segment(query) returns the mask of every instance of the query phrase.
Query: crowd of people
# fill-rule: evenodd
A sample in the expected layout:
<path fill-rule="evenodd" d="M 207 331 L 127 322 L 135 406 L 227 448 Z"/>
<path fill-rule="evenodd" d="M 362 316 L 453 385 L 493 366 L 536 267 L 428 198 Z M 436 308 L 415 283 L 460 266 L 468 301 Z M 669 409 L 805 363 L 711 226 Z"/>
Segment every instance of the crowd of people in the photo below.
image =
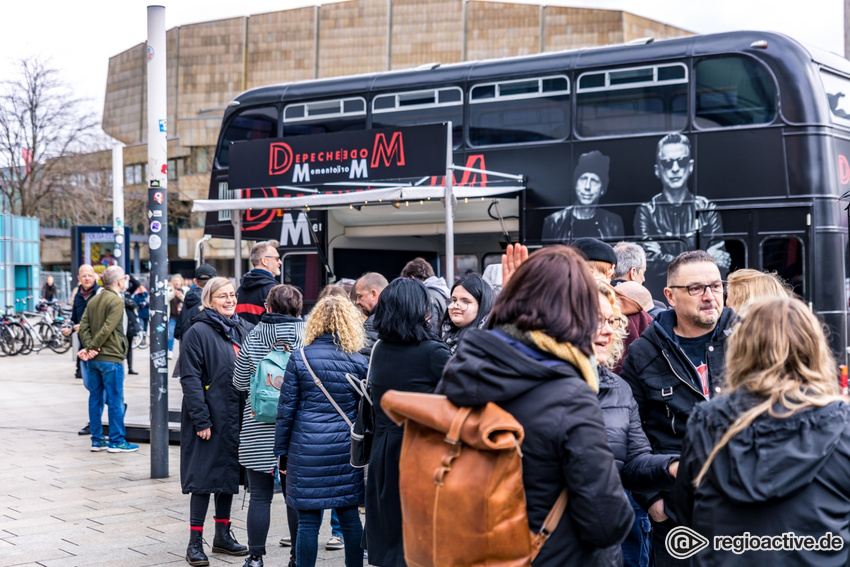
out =
<path fill-rule="evenodd" d="M 384 413 L 380 401 L 389 390 L 442 394 L 459 407 L 497 403 L 523 426 L 522 468 L 529 525 L 541 525 L 564 489 L 569 497 L 566 511 L 533 565 L 846 565 L 850 556 L 847 546 L 769 546 L 758 538 L 828 535 L 850 543 L 850 411 L 839 395 L 837 369 L 820 321 L 777 275 L 751 270 L 736 270 L 723 281 L 715 256 L 699 250 L 680 253 L 669 263 L 663 303 L 642 286 L 647 258 L 640 246 L 582 238 L 569 245 L 551 245 L 529 254 L 524 245 L 509 246 L 502 260 L 500 286 L 472 272 L 447 285 L 423 258 L 411 260 L 394 280 L 374 272 L 326 286 L 308 314 L 299 289 L 278 282 L 280 258 L 276 241 L 258 242 L 251 250 L 252 269 L 238 287 L 206 265 L 197 269 L 194 289 L 177 292 L 183 281 L 173 282 L 183 406 L 181 429 L 181 484 L 189 498 L 190 537 L 185 559 L 193 566 L 209 565 L 202 536 L 211 494 L 215 500 L 213 552 L 245 557 L 245 567 L 263 567 L 276 478 L 283 484 L 289 533 L 280 543 L 291 548 L 290 567 L 316 565 L 323 511 L 332 511 L 333 537 L 327 548 L 344 550 L 345 565 L 406 566 L 399 467 L 404 431 Z M 80 270 L 79 321 L 83 372 L 89 378 L 92 451 L 135 451 L 123 438 L 121 386 L 127 339 L 118 320 L 126 305 L 117 298 L 126 281 L 119 267 L 108 267 L 99 296 L 88 270 Z M 365 472 L 350 462 L 351 433 L 362 391 L 355 385 L 369 384 L 374 415 L 371 457 Z M 260 378 L 280 389 L 275 420 L 261 421 L 246 397 L 258 387 L 258 369 L 273 351 L 282 352 L 285 368 Z M 230 508 L 243 476 L 250 491 L 246 545 L 237 542 L 230 528 Z M 690 556 L 677 535 L 685 527 L 715 545 Z M 756 535 L 747 551 L 715 542 Z M 109 442 L 99 426 L 104 399 L 109 408 Z"/>

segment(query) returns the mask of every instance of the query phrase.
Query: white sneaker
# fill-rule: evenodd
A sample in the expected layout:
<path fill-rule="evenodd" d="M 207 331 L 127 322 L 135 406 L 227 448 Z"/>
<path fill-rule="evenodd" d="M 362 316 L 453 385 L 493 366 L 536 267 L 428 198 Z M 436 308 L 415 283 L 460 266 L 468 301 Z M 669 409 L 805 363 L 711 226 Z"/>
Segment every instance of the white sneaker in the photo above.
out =
<path fill-rule="evenodd" d="M 336 536 L 332 536 L 328 541 L 325 547 L 327 551 L 328 550 L 339 550 L 344 549 L 344 543 L 342 538 Z"/>
<path fill-rule="evenodd" d="M 168 351 L 168 353 L 167 357 L 169 360 L 173 359 L 173 353 L 172 351 Z"/>

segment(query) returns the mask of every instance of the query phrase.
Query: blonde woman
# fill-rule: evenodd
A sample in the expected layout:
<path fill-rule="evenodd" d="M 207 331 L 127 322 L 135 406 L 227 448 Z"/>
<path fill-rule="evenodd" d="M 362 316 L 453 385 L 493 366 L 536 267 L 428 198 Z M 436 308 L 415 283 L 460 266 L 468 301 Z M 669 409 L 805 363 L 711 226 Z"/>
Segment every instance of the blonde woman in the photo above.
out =
<path fill-rule="evenodd" d="M 332 508 L 336 510 L 343 535 L 346 567 L 360 567 L 363 563 L 363 553 L 360 544 L 362 531 L 357 507 L 363 504 L 364 492 L 363 471 L 350 466 L 350 428 L 315 380 L 319 380 L 328 394 L 352 422 L 356 416 L 357 395 L 345 376 L 347 372 L 360 380 L 366 379 L 368 360 L 357 351 L 366 343 L 362 322 L 356 307 L 345 297 L 328 295 L 316 303 L 305 329 L 304 348 L 293 352 L 288 363 L 281 392 L 275 435 L 275 455 L 279 457 L 280 469 L 286 471 L 286 503 L 297 511 L 296 564 L 300 567 L 313 567 L 316 562 L 322 510 Z"/>
<path fill-rule="evenodd" d="M 688 422 L 675 498 L 678 520 L 716 543 L 723 536 L 738 536 L 746 532 L 759 537 L 756 546 L 767 544 L 770 549 L 739 553 L 711 547 L 691 557 L 691 565 L 839 566 L 848 563 L 850 528 L 850 409 L 838 398 L 838 372 L 821 323 L 800 300 L 788 298 L 767 298 L 755 301 L 742 313 L 743 320 L 730 338 L 726 357 L 728 392 L 694 408 Z M 794 548 L 794 542 L 782 537 L 791 531 L 795 537 L 813 536 L 814 541 L 829 533 L 819 552 Z M 746 542 L 752 550 L 753 537 Z"/>
<path fill-rule="evenodd" d="M 594 341 L 594 351 L 598 362 L 599 390 L 597 394 L 607 435 L 624 488 L 641 493 L 656 493 L 661 490 L 672 490 L 678 467 L 678 454 L 653 455 L 649 441 L 642 429 L 638 408 L 630 387 L 613 371 L 623 354 L 623 346 L 626 333 L 626 318 L 621 314 L 614 288 L 602 281 L 596 279 L 596 285 L 599 292 L 599 322 Z M 651 526 L 647 512 L 631 498 L 635 514 L 635 522 L 623 545 L 610 548 L 610 560 L 599 564 L 622 565 L 624 557 L 626 565 L 639 565 L 639 557 L 648 557 L 651 552 Z M 648 508 L 654 501 L 644 496 L 637 499 Z"/>
<path fill-rule="evenodd" d="M 729 274 L 727 278 L 727 294 L 726 305 L 737 312 L 753 299 L 764 297 L 793 297 L 793 293 L 789 284 L 774 272 L 763 272 L 751 269 L 740 269 Z"/>

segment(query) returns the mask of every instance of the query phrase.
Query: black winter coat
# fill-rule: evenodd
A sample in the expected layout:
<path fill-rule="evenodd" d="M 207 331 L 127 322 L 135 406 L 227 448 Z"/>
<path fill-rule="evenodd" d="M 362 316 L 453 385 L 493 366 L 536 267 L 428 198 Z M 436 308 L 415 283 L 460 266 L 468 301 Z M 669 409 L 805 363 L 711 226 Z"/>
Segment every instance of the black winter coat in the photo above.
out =
<path fill-rule="evenodd" d="M 690 527 L 712 542 L 716 536 L 737 536 L 748 532 L 755 536 L 780 536 L 791 531 L 796 537 L 813 536 L 816 540 L 828 532 L 844 542 L 841 551 L 747 551 L 741 554 L 714 550 L 712 546 L 696 554 L 690 561 L 693 566 L 748 567 L 752 565 L 834 567 L 850 564 L 850 419 L 850 407 L 842 402 L 834 402 L 824 407 L 807 409 L 786 418 L 772 418 L 765 414 L 736 436 L 717 454 L 699 488 L 694 488 L 693 483 L 712 449 L 737 417 L 761 401 L 750 394 L 737 392 L 718 397 L 695 408 L 689 421 L 676 484 L 676 509 L 679 522 Z"/>
<path fill-rule="evenodd" d="M 434 391 L 450 355 L 447 346 L 437 339 L 413 343 L 400 343 L 383 340 L 374 347 L 370 379 L 376 430 L 373 441 L 366 487 L 366 523 L 364 535 L 369 564 L 385 567 L 405 566 L 403 543 L 401 509 L 399 490 L 399 463 L 404 429 L 392 422 L 382 409 L 380 403 L 383 396 L 390 389 L 402 391 L 429 393 Z"/>
<path fill-rule="evenodd" d="M 125 313 L 127 320 L 127 327 L 125 332 L 126 338 L 131 338 L 137 335 L 141 332 L 141 326 L 136 312 L 137 306 L 135 302 L 130 296 L 129 294 L 124 294 L 123 299 L 125 306 Z"/>
<path fill-rule="evenodd" d="M 563 488 L 568 488 L 568 503 L 566 513 L 534 562 L 534 566 L 582 566 L 597 565 L 606 561 L 609 547 L 619 545 L 631 529 L 634 513 L 624 491 L 607 438 L 601 410 L 595 394 L 574 366 L 523 344 L 501 332 L 472 329 L 460 344 L 455 355 L 448 363 L 438 390 L 459 406 L 477 406 L 493 401 L 512 414 L 523 426 L 525 433 L 522 449 L 523 473 L 529 523 L 532 530 L 539 529 Z"/>
<path fill-rule="evenodd" d="M 265 311 L 264 303 L 271 288 L 281 283 L 270 272 L 260 269 L 253 269 L 244 275 L 237 290 L 238 303 L 235 312 L 244 320 L 252 325 L 256 325 Z"/>
<path fill-rule="evenodd" d="M 682 440 L 685 434 L 688 418 L 695 405 L 706 400 L 701 389 L 699 375 L 687 356 L 673 339 L 677 313 L 672 309 L 660 313 L 657 318 L 629 348 L 621 376 L 630 386 L 638 406 L 644 429 L 655 453 L 668 454 L 680 454 Z M 711 339 L 706 347 L 706 359 L 709 376 L 709 388 L 712 394 L 718 393 L 725 380 L 725 349 L 727 336 L 732 333 L 730 328 L 737 316 L 731 308 L 725 307 Z"/>
<path fill-rule="evenodd" d="M 241 395 L 231 383 L 238 349 L 251 327 L 234 314 L 236 326 L 227 328 L 211 310 L 203 310 L 195 318 L 180 344 L 181 385 L 183 393 L 181 424 L 181 483 L 183 493 L 209 494 L 214 493 L 237 494 L 240 477 L 238 454 L 241 413 Z M 203 441 L 196 433 L 211 427 L 211 437 Z"/>
<path fill-rule="evenodd" d="M 621 378 L 606 368 L 599 366 L 599 391 L 597 396 L 600 404 L 607 436 L 625 489 L 641 491 L 672 490 L 675 479 L 667 473 L 670 463 L 678 459 L 678 455 L 654 455 L 649 442 L 641 426 L 638 408 L 630 388 Z"/>
<path fill-rule="evenodd" d="M 174 338 L 178 340 L 182 340 L 182 335 L 190 328 L 192 319 L 202 310 L 202 293 L 203 289 L 199 287 L 193 287 L 184 295 L 183 306 L 180 312 L 174 331 Z"/>
<path fill-rule="evenodd" d="M 358 397 L 345 376 L 348 372 L 359 380 L 366 380 L 367 359 L 359 353 L 345 354 L 335 345 L 333 335 L 325 334 L 318 337 L 309 345 L 292 353 L 287 365 L 279 400 L 275 432 L 275 456 L 286 455 L 286 504 L 297 510 L 317 510 L 360 505 L 364 502 L 363 470 L 350 465 L 351 432 L 349 426 L 314 381 L 304 362 L 303 354 L 318 379 L 351 421 L 355 420 Z"/>

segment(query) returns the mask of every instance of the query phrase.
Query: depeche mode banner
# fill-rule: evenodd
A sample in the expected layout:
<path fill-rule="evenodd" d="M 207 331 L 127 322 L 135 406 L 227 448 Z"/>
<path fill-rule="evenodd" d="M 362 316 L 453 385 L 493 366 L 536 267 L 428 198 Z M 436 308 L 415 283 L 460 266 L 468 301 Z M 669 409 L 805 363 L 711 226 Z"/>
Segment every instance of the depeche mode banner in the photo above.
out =
<path fill-rule="evenodd" d="M 234 143 L 230 151 L 229 185 L 231 189 L 241 189 L 282 186 L 313 186 L 333 182 L 362 182 L 443 175 L 446 168 L 446 124 L 378 129 L 240 142 Z"/>

